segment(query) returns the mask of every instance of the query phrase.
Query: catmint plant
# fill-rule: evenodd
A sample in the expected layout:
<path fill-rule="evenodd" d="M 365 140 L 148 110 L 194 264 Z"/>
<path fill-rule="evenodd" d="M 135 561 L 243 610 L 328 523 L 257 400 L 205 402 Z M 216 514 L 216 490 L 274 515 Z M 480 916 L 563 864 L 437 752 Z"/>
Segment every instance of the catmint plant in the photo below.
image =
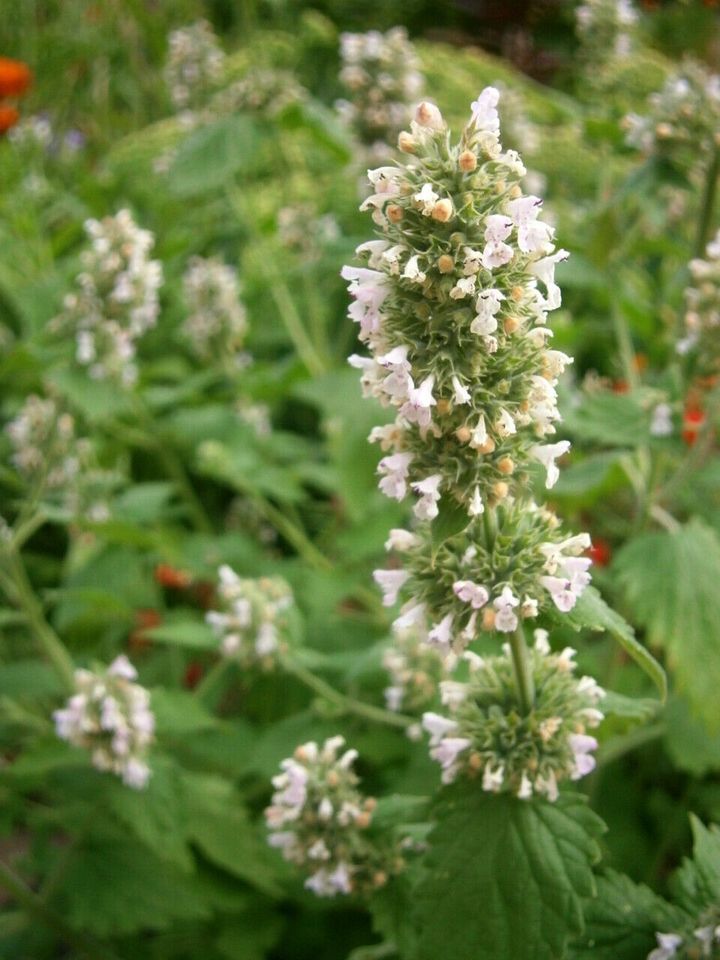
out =
<path fill-rule="evenodd" d="M 113 216 L 86 221 L 85 230 L 91 245 L 82 254 L 83 271 L 76 277 L 76 290 L 64 297 L 62 313 L 52 322 L 53 329 L 73 332 L 75 339 L 75 360 L 93 379 L 113 381 L 126 388 L 133 387 L 139 373 L 135 363 L 136 341 L 156 324 L 159 311 L 158 293 L 163 281 L 162 267 L 159 261 L 149 259 L 155 239 L 150 231 L 139 228 L 128 210 L 123 209 Z"/>
<path fill-rule="evenodd" d="M 165 81 L 174 107 L 178 110 L 192 110 L 202 105 L 221 79 L 225 57 L 210 23 L 205 20 L 200 20 L 195 23 L 171 32 L 168 43 L 168 53 L 165 68 Z"/>
<path fill-rule="evenodd" d="M 227 658 L 237 660 L 245 667 L 258 665 L 265 669 L 271 668 L 287 647 L 290 624 L 289 619 L 293 598 L 290 588 L 281 579 L 266 577 L 255 579 L 240 578 L 228 565 L 222 565 L 218 572 L 219 580 L 217 590 L 218 608 L 207 611 L 206 620 L 220 640 L 222 654 Z"/>
<path fill-rule="evenodd" d="M 540 219 L 542 201 L 524 194 L 519 182 L 526 171 L 516 151 L 503 151 L 499 139 L 498 91 L 487 87 L 472 106 L 472 118 L 455 145 L 436 106 L 421 103 L 409 132 L 400 134 L 399 146 L 409 157 L 405 163 L 368 172 L 375 191 L 360 207 L 371 212 L 381 238 L 360 245 L 358 254 L 367 258 L 368 268 L 344 267 L 354 301 L 349 313 L 373 356 L 351 356 L 350 363 L 362 370 L 363 393 L 398 411 L 394 423 L 374 429 L 368 438 L 386 452 L 378 467 L 381 491 L 398 501 L 414 494 L 415 531 L 396 532 L 387 545 L 403 556 L 404 567 L 375 573 L 387 606 L 406 598 L 395 626 L 424 630 L 428 641 L 446 653 L 463 649 L 484 631 L 517 634 L 523 619 L 533 619 L 551 609 L 569 612 L 589 582 L 588 535 L 567 536 L 552 511 L 535 504 L 528 490 L 535 463 L 544 467 L 548 489 L 559 477 L 556 461 L 569 450 L 569 441 L 550 441 L 560 420 L 555 385 L 571 358 L 549 346 L 548 312 L 560 306 L 560 291 L 554 279 L 555 265 L 568 255 L 553 244 L 554 230 Z"/>
<path fill-rule="evenodd" d="M 604 60 L 611 56 L 624 59 L 631 54 L 633 47 L 634 32 L 638 19 L 638 14 L 630 0 L 587 0 L 575 9 L 578 35 L 588 56 L 594 60 Z"/>
<path fill-rule="evenodd" d="M 333 736 L 321 746 L 312 741 L 299 746 L 293 756 L 281 762 L 282 772 L 273 778 L 274 793 L 271 804 L 264 813 L 270 831 L 269 844 L 281 850 L 285 859 L 299 866 L 309 875 L 304 885 L 321 898 L 354 893 L 367 895 L 387 883 L 389 875 L 402 867 L 402 859 L 382 835 L 373 834 L 371 828 L 376 801 L 358 791 L 359 780 L 352 767 L 359 754 L 353 748 L 340 753 L 346 743 L 342 736 Z"/>
<path fill-rule="evenodd" d="M 75 691 L 64 708 L 55 711 L 53 715 L 58 737 L 90 752 L 92 765 L 99 770 L 111 772 L 120 777 L 125 784 L 134 789 L 145 789 L 152 773 L 147 761 L 148 750 L 154 739 L 155 722 L 148 691 L 134 682 L 138 673 L 125 655 L 120 655 L 104 670 L 79 669 L 75 671 Z"/>
<path fill-rule="evenodd" d="M 183 325 L 182 331 L 193 353 L 201 360 L 220 359 L 237 359 L 247 332 L 247 317 L 240 295 L 239 283 L 236 271 L 216 258 L 193 257 L 183 277 L 183 290 L 188 313 Z"/>
<path fill-rule="evenodd" d="M 343 33 L 340 39 L 340 52 L 342 63 L 339 79 L 347 92 L 347 98 L 336 103 L 341 116 L 359 143 L 364 144 L 378 160 L 389 153 L 388 143 L 392 143 L 405 122 L 408 110 L 419 94 L 423 82 L 417 57 L 403 27 L 395 27 L 384 34 L 374 30 L 363 34 Z"/>
<path fill-rule="evenodd" d="M 701 369 L 697 371 L 704 375 L 716 375 L 718 371 L 720 339 L 720 231 L 707 246 L 704 258 L 694 258 L 689 265 L 691 282 L 685 292 L 685 334 L 678 343 L 677 348 L 680 353 L 693 352 Z"/>

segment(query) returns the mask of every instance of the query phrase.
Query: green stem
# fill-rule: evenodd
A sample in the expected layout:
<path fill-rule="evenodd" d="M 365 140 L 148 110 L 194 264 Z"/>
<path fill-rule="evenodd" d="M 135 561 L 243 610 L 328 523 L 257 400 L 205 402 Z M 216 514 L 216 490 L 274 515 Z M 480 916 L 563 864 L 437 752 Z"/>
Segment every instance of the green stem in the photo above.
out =
<path fill-rule="evenodd" d="M 6 864 L 0 861 L 0 885 L 31 915 L 55 932 L 57 936 L 81 956 L 90 960 L 116 960 L 115 955 L 99 945 L 82 938 L 66 924 L 62 917 L 46 905 L 34 891 Z"/>
<path fill-rule="evenodd" d="M 510 645 L 519 703 L 523 713 L 528 714 L 532 708 L 535 698 L 534 685 L 530 653 L 526 641 L 523 627 L 519 625 L 514 633 L 509 636 Z"/>
<path fill-rule="evenodd" d="M 322 697 L 341 708 L 348 713 L 353 713 L 372 721 L 399 728 L 406 728 L 417 722 L 414 718 L 401 714 L 397 714 L 365 703 L 348 696 L 337 690 L 328 683 L 295 661 L 285 659 L 282 664 L 286 670 L 311 689 Z"/>
<path fill-rule="evenodd" d="M 720 146 L 715 146 L 707 170 L 702 199 L 700 216 L 693 253 L 696 258 L 704 256 L 709 237 L 710 227 L 713 217 L 717 188 L 718 176 L 720 172 Z"/>
<path fill-rule="evenodd" d="M 5 589 L 10 588 L 19 607 L 25 615 L 31 630 L 40 642 L 48 658 L 52 663 L 65 686 L 70 690 L 74 689 L 74 664 L 65 646 L 46 619 L 40 603 L 35 595 L 20 554 L 10 548 L 7 553 L 9 572 Z"/>
<path fill-rule="evenodd" d="M 628 322 L 616 301 L 612 303 L 612 321 L 625 378 L 630 388 L 634 391 L 639 385 L 639 379 L 635 363 L 635 354 Z"/>
<path fill-rule="evenodd" d="M 326 365 L 316 349 L 304 327 L 302 320 L 286 285 L 276 276 L 267 276 L 266 284 L 276 305 L 282 321 L 297 352 L 310 374 L 314 376 L 321 375 L 326 372 Z"/>
<path fill-rule="evenodd" d="M 215 690 L 227 671 L 230 661 L 223 657 L 212 666 L 195 688 L 195 696 L 202 701 L 206 701 Z"/>

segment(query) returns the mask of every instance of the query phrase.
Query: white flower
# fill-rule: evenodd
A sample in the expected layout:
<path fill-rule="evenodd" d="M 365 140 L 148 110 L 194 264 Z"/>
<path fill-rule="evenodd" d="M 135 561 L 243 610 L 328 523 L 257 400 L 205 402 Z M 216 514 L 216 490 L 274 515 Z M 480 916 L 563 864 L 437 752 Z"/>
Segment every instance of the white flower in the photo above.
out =
<path fill-rule="evenodd" d="M 512 632 L 517 629 L 519 621 L 512 609 L 519 605 L 519 600 L 513 594 L 509 587 L 505 586 L 499 596 L 492 602 L 496 612 L 495 623 L 495 629 L 501 632 Z"/>
<path fill-rule="evenodd" d="M 388 606 L 394 605 L 397 600 L 398 591 L 400 590 L 409 577 L 409 573 L 404 570 L 390 570 L 380 569 L 374 571 L 373 576 L 376 582 L 381 588 L 383 592 L 383 605 Z"/>
<path fill-rule="evenodd" d="M 425 183 L 420 191 L 414 195 L 413 199 L 421 208 L 423 215 L 430 216 L 436 203 L 440 199 L 438 194 L 435 193 L 430 183 Z"/>
<path fill-rule="evenodd" d="M 461 738 L 445 737 L 435 746 L 430 748 L 430 756 L 440 763 L 443 771 L 442 776 L 442 782 L 447 784 L 452 782 L 455 778 L 457 774 L 457 758 L 459 754 L 465 750 L 471 745 L 471 741 L 466 738 Z"/>
<path fill-rule="evenodd" d="M 453 583 L 453 590 L 457 597 L 464 602 L 469 603 L 473 609 L 479 609 L 485 605 L 489 599 L 489 594 L 485 587 L 466 580 L 460 580 Z"/>
<path fill-rule="evenodd" d="M 442 480 L 442 475 L 438 474 L 434 474 L 421 481 L 413 482 L 411 485 L 413 490 L 422 495 L 414 507 L 414 512 L 418 519 L 425 520 L 429 520 L 433 519 L 438 515 L 439 511 L 437 504 L 440 498 L 439 486 Z"/>
<path fill-rule="evenodd" d="M 475 293 L 476 283 L 476 278 L 473 276 L 466 276 L 468 277 L 459 278 L 455 286 L 450 291 L 450 297 L 454 299 L 462 299 L 466 297 L 471 296 Z"/>
<path fill-rule="evenodd" d="M 471 105 L 472 115 L 471 122 L 479 132 L 489 134 L 493 137 L 499 137 L 500 130 L 499 115 L 497 109 L 500 95 L 498 90 L 493 87 L 487 87 L 482 90 L 477 99 Z"/>
<path fill-rule="evenodd" d="M 431 736 L 430 745 L 435 745 L 441 741 L 446 735 L 457 730 L 458 726 L 457 722 L 449 719 L 441 715 L 431 712 L 425 712 L 422 718 L 422 726 Z"/>
<path fill-rule="evenodd" d="M 471 332 L 482 335 L 492 334 L 498 327 L 497 315 L 505 298 L 501 291 L 494 289 L 488 289 L 480 292 L 476 300 L 475 306 L 477 314 L 470 326 Z"/>
<path fill-rule="evenodd" d="M 550 256 L 544 257 L 531 265 L 530 270 L 546 288 L 546 297 L 543 303 L 544 310 L 556 310 L 561 304 L 561 289 L 555 282 L 554 275 L 556 264 L 567 259 L 569 255 L 566 250 L 559 250 Z"/>
<path fill-rule="evenodd" d="M 411 380 L 408 392 L 408 399 L 401 408 L 400 413 L 411 423 L 416 423 L 421 427 L 427 427 L 431 422 L 431 407 L 436 405 L 436 401 L 433 395 L 434 375 L 429 374 L 416 389 Z"/>
<path fill-rule="evenodd" d="M 378 485 L 380 489 L 387 497 L 401 501 L 407 493 L 407 478 L 410 465 L 413 459 L 412 454 L 400 452 L 381 459 L 378 465 L 378 472 L 383 476 Z"/>
<path fill-rule="evenodd" d="M 421 269 L 419 265 L 419 255 L 414 255 L 409 258 L 402 275 L 405 278 L 417 283 L 423 283 L 426 279 L 426 275 Z"/>
<path fill-rule="evenodd" d="M 498 418 L 495 423 L 495 429 L 500 437 L 505 437 L 513 435 L 517 432 L 516 424 L 512 417 L 505 408 L 501 408 Z"/>
<path fill-rule="evenodd" d="M 517 240 L 519 249 L 525 253 L 544 252 L 546 248 L 552 239 L 554 231 L 551 227 L 537 219 L 542 207 L 542 200 L 534 196 L 525 196 L 511 201 L 507 204 L 508 212 L 517 228 Z"/>
<path fill-rule="evenodd" d="M 513 226 L 513 222 L 510 218 L 497 214 L 486 217 L 486 229 L 484 235 L 486 243 L 482 256 L 482 264 L 486 269 L 491 270 L 506 264 L 511 260 L 514 254 L 512 247 L 503 242 L 511 233 Z"/>
<path fill-rule="evenodd" d="M 647 960 L 670 960 L 677 955 L 677 950 L 683 943 L 683 939 L 680 935 L 672 933 L 665 934 L 661 933 L 656 933 L 656 939 L 659 946 L 648 955 Z"/>
<path fill-rule="evenodd" d="M 570 734 L 569 741 L 572 750 L 575 756 L 575 769 L 571 775 L 571 779 L 576 780 L 588 774 L 595 768 L 596 764 L 595 758 L 591 755 L 591 751 L 596 750 L 598 745 L 597 740 L 593 737 L 582 734 Z"/>
<path fill-rule="evenodd" d="M 502 788 L 504 777 L 504 768 L 501 763 L 493 770 L 489 763 L 485 768 L 483 775 L 482 788 L 488 792 L 499 792 Z"/>
<path fill-rule="evenodd" d="M 428 642 L 442 650 L 449 650 L 452 640 L 453 614 L 447 614 L 439 623 L 432 627 L 428 634 Z"/>
<path fill-rule="evenodd" d="M 453 400 L 456 405 L 463 405 L 471 402 L 471 394 L 467 389 L 460 381 L 457 376 L 453 376 L 451 380 L 453 388 Z"/>
<path fill-rule="evenodd" d="M 565 455 L 569 450 L 571 445 L 569 441 L 561 441 L 555 444 L 537 445 L 533 446 L 530 450 L 530 455 L 540 462 L 545 468 L 547 473 L 546 480 L 546 488 L 549 489 L 553 487 L 559 478 L 559 470 L 556 465 L 555 460 Z"/>
<path fill-rule="evenodd" d="M 399 552 L 404 552 L 418 545 L 419 539 L 416 535 L 404 529 L 398 528 L 394 528 L 390 530 L 389 538 L 384 544 L 386 551 L 395 550 Z"/>
<path fill-rule="evenodd" d="M 468 508 L 468 512 L 471 517 L 476 517 L 484 513 L 485 508 L 481 496 L 479 487 L 475 486 L 472 497 Z"/>
<path fill-rule="evenodd" d="M 672 413 L 672 407 L 666 403 L 660 403 L 655 406 L 652 413 L 650 428 L 650 435 L 658 437 L 670 436 L 673 432 Z"/>

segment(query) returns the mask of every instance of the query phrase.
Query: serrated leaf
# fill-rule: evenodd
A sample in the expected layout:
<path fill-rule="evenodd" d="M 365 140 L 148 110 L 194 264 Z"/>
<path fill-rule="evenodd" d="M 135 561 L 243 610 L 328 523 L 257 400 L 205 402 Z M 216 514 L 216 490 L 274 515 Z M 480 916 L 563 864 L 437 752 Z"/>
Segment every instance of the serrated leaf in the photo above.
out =
<path fill-rule="evenodd" d="M 188 836 L 211 862 L 270 896 L 278 895 L 279 891 L 274 866 L 276 860 L 250 820 L 240 797 L 227 781 L 215 776 L 193 775 L 188 774 L 185 781 L 188 795 Z"/>
<path fill-rule="evenodd" d="M 714 824 L 706 828 L 697 817 L 691 815 L 690 820 L 694 839 L 692 860 L 686 859 L 671 879 L 671 889 L 681 906 L 693 917 L 697 917 L 712 905 L 716 905 L 720 900 L 720 828 Z"/>
<path fill-rule="evenodd" d="M 557 617 L 557 623 L 570 626 L 577 630 L 586 629 L 609 632 L 630 656 L 650 678 L 658 689 L 662 701 L 665 701 L 667 694 L 667 680 L 663 668 L 652 655 L 636 638 L 633 629 L 622 616 L 608 606 L 599 593 L 594 587 L 587 587 L 570 612 Z"/>
<path fill-rule="evenodd" d="M 131 790 L 115 779 L 107 779 L 107 803 L 114 816 L 140 841 L 162 859 L 172 863 L 184 872 L 189 872 L 193 865 L 193 859 L 185 840 L 185 801 L 183 780 L 178 769 L 168 759 L 152 755 L 152 775 L 146 789 L 142 791 Z"/>
<path fill-rule="evenodd" d="M 255 162 L 261 140 L 258 126 L 249 116 L 235 115 L 217 121 L 196 131 L 181 143 L 167 175 L 167 181 L 171 190 L 176 196 L 187 197 L 199 195 L 223 186 L 238 172 L 249 170 Z"/>
<path fill-rule="evenodd" d="M 717 627 L 720 622 L 720 540 L 715 532 L 697 519 L 677 530 L 644 534 L 627 544 L 616 556 L 613 571 L 624 591 L 628 607 L 637 621 L 646 628 L 649 642 L 665 649 L 671 666 L 694 711 L 710 726 L 720 727 L 720 715 L 717 709 L 717 691 L 720 684 L 720 640 Z"/>
<path fill-rule="evenodd" d="M 673 931 L 686 922 L 682 912 L 655 894 L 646 886 L 635 883 L 626 876 L 614 871 L 609 871 L 597 878 L 597 896 L 588 902 L 586 909 L 587 928 L 582 941 L 571 948 L 569 954 L 570 960 L 635 960 L 646 957 L 656 944 L 655 933 Z"/>
<path fill-rule="evenodd" d="M 584 393 L 580 406 L 568 408 L 565 413 L 565 427 L 570 433 L 586 442 L 591 441 L 613 447 L 633 447 L 649 438 L 649 413 L 641 405 L 636 395 L 607 392 Z"/>
<path fill-rule="evenodd" d="M 209 910 L 192 880 L 173 868 L 130 837 L 102 836 L 95 834 L 83 842 L 73 853 L 64 876 L 62 894 L 63 912 L 70 926 L 90 931 L 100 936 L 126 934 L 141 930 L 160 930 L 169 928 L 177 921 L 200 920 L 209 917 Z"/>
<path fill-rule="evenodd" d="M 154 688 L 151 693 L 152 708 L 155 715 L 157 732 L 161 736 L 167 735 L 174 737 L 216 727 L 218 722 L 214 716 L 210 714 L 197 697 L 188 692 L 180 690 L 171 690 L 164 688 Z"/>
<path fill-rule="evenodd" d="M 443 494 L 438 502 L 438 515 L 433 520 L 431 526 L 431 539 L 433 554 L 435 555 L 444 542 L 464 530 L 471 521 L 466 509 L 453 498 Z"/>
<path fill-rule="evenodd" d="M 675 698 L 667 705 L 664 716 L 665 722 L 664 740 L 667 751 L 676 767 L 697 777 L 702 777 L 712 771 L 720 770 L 720 741 L 717 736 L 709 733 L 702 722 L 691 714 L 687 705 L 681 698 Z"/>
<path fill-rule="evenodd" d="M 526 960 L 555 960 L 562 955 L 568 939 L 583 933 L 583 899 L 594 895 L 593 863 L 600 857 L 597 839 L 605 827 L 580 796 L 565 794 L 554 804 L 538 800 L 526 802 L 507 795 L 493 795 L 483 792 L 476 783 L 461 783 L 448 790 L 437 811 L 437 826 L 431 835 L 426 874 L 416 893 L 419 941 L 418 960 Z"/>

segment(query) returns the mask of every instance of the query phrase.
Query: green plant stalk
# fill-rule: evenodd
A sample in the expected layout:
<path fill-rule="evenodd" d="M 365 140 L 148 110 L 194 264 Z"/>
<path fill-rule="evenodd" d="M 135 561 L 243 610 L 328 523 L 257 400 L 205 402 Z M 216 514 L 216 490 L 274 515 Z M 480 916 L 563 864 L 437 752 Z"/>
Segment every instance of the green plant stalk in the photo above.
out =
<path fill-rule="evenodd" d="M 288 659 L 283 659 L 282 664 L 287 671 L 320 696 L 341 708 L 345 713 L 353 713 L 371 721 L 399 728 L 406 728 L 417 722 L 415 718 L 405 715 L 391 712 L 355 699 L 342 693 L 325 681 L 295 661 Z"/>
<path fill-rule="evenodd" d="M 509 640 L 514 670 L 516 687 L 521 711 L 525 714 L 529 714 L 534 704 L 535 696 L 534 684 L 530 654 L 526 641 L 523 626 L 519 625 L 514 633 L 510 634 Z"/>
<path fill-rule="evenodd" d="M 38 895 L 6 864 L 0 861 L 0 884 L 30 915 L 35 917 L 56 933 L 57 936 L 86 960 L 117 960 L 116 955 L 98 944 L 81 937 L 66 924 L 62 917 L 46 905 Z"/>
<path fill-rule="evenodd" d="M 720 172 L 720 146 L 715 145 L 713 150 L 706 174 L 696 237 L 693 252 L 694 258 L 703 257 L 709 238 L 710 227 L 713 218 L 717 189 L 718 176 Z"/>
<path fill-rule="evenodd" d="M 194 692 L 199 701 L 206 701 L 215 691 L 226 673 L 231 661 L 224 657 L 220 659 L 210 668 L 196 687 Z"/>
<path fill-rule="evenodd" d="M 11 590 L 19 607 L 25 615 L 32 633 L 36 636 L 48 658 L 54 666 L 64 685 L 69 690 L 74 690 L 74 664 L 65 646 L 46 619 L 41 606 L 34 592 L 21 557 L 17 551 L 9 549 L 7 553 L 9 572 L 7 576 L 7 585 Z"/>

